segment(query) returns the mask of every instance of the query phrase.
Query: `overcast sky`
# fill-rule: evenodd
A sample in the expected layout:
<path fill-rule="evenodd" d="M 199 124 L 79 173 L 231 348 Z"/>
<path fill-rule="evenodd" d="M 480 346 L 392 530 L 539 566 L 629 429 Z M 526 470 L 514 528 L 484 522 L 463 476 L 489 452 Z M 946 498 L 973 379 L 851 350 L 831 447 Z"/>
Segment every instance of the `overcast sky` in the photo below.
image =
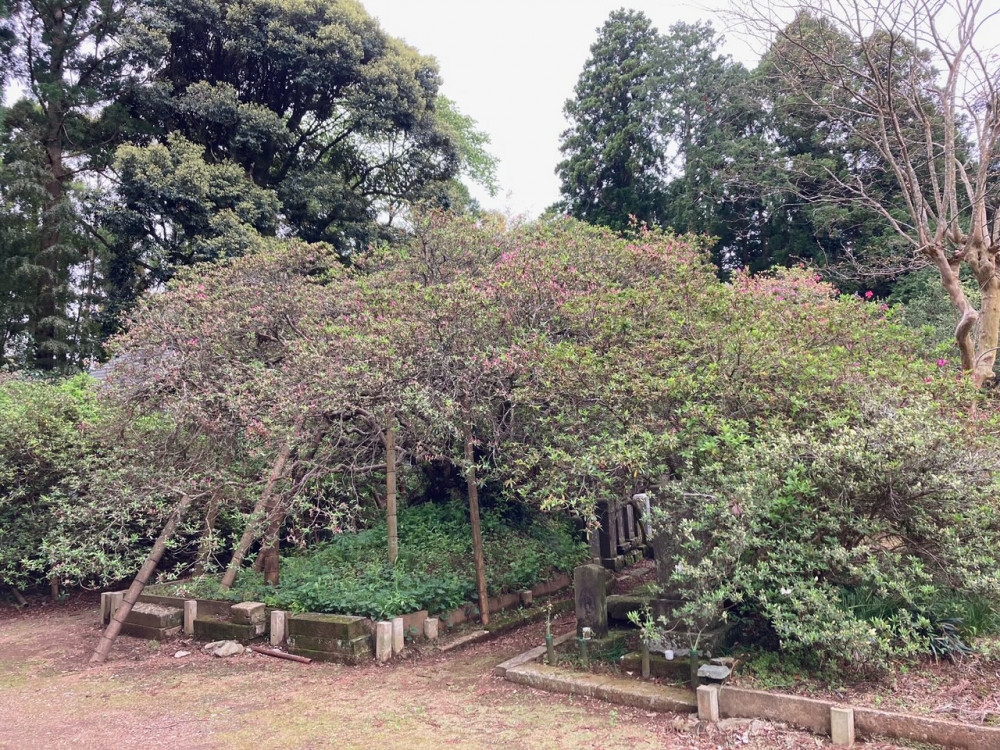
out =
<path fill-rule="evenodd" d="M 514 214 L 536 215 L 558 198 L 558 181 L 553 170 L 560 159 L 559 136 L 567 127 L 561 108 L 570 96 L 600 27 L 612 11 L 623 6 L 623 1 L 585 0 L 508 0 L 504 3 L 460 0 L 361 0 L 368 11 L 380 20 L 384 31 L 437 58 L 443 80 L 443 93 L 456 102 L 461 111 L 477 120 L 481 129 L 491 135 L 491 152 L 499 158 L 500 195 L 493 199 L 480 196 L 485 206 Z M 725 30 L 725 22 L 706 8 L 723 6 L 723 0 L 694 0 L 690 2 L 635 0 L 624 5 L 644 12 L 662 33 L 677 21 L 712 20 L 717 29 Z M 728 31 L 726 51 L 745 62 L 750 56 L 734 34 Z"/>

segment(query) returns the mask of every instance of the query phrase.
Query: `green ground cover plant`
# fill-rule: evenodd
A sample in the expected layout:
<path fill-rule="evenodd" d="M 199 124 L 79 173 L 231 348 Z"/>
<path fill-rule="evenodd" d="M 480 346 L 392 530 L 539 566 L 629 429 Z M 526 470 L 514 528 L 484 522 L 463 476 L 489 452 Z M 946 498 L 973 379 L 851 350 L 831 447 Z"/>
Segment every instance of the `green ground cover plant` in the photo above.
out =
<path fill-rule="evenodd" d="M 457 502 L 416 504 L 399 511 L 400 555 L 395 567 L 386 562 L 387 529 L 384 520 L 360 532 L 345 532 L 324 543 L 287 555 L 282 562 L 282 583 L 276 587 L 267 585 L 262 574 L 249 570 L 242 572 L 230 592 L 220 592 L 215 578 L 177 584 L 169 589 L 183 588 L 187 594 L 245 601 L 261 601 L 273 607 L 290 610 L 360 615 L 382 619 L 424 609 L 437 613 L 451 610 L 473 600 L 476 589 L 470 527 L 466 508 Z M 488 580 L 491 594 L 516 591 L 571 569 L 586 559 L 587 551 L 571 521 L 536 513 L 511 517 L 502 507 L 484 510 L 483 521 Z"/>

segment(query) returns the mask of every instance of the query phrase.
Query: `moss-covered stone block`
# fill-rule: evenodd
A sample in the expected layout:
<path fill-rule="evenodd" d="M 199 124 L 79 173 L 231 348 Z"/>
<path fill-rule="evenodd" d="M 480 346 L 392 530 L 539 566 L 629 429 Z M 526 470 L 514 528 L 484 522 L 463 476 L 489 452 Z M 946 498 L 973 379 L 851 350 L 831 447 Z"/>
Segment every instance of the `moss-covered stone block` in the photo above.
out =
<path fill-rule="evenodd" d="M 138 601 L 132 608 L 126 621 L 131 624 L 155 629 L 179 627 L 183 625 L 183 610 L 172 607 Z"/>
<path fill-rule="evenodd" d="M 371 638 L 368 634 L 347 640 L 332 640 L 300 635 L 296 636 L 289 635 L 287 646 L 289 653 L 307 657 L 322 661 L 350 664 L 356 664 L 371 660 L 374 656 L 374 649 Z"/>
<path fill-rule="evenodd" d="M 307 636 L 337 641 L 346 641 L 370 634 L 370 622 L 367 618 L 356 616 L 328 614 L 304 613 L 291 616 L 288 621 L 288 630 L 289 640 L 294 636 Z"/>
<path fill-rule="evenodd" d="M 126 622 L 122 626 L 120 633 L 123 635 L 150 640 L 163 641 L 168 640 L 180 634 L 182 628 L 178 626 L 160 628 Z"/>
<path fill-rule="evenodd" d="M 194 637 L 198 640 L 210 641 L 225 640 L 234 640 L 245 644 L 253 640 L 257 636 L 254 626 L 250 624 L 236 623 L 209 618 L 197 618 L 194 622 Z"/>
<path fill-rule="evenodd" d="M 228 617 L 233 603 L 219 600 L 197 599 L 199 615 L 203 617 Z M 162 595 L 154 593 L 144 593 L 139 596 L 139 602 L 143 602 L 177 608 L 183 610 L 184 602 L 190 598 Z"/>

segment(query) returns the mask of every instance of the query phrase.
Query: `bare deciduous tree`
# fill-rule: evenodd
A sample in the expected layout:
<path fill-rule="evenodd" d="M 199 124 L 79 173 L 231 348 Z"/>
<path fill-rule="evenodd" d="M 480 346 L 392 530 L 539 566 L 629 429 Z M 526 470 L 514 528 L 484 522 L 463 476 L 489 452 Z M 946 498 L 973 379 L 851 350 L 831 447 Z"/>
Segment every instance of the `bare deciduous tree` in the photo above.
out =
<path fill-rule="evenodd" d="M 831 174 L 842 191 L 877 211 L 911 247 L 915 259 L 935 265 L 957 314 L 956 336 L 963 367 L 981 384 L 994 380 L 1000 324 L 1000 280 L 997 257 L 1000 247 L 1000 60 L 996 43 L 1000 12 L 991 0 L 809 0 L 786 5 L 763 0 L 740 16 L 750 29 L 764 33 L 771 44 L 764 63 L 788 93 L 829 120 L 835 133 L 862 145 L 867 157 L 876 161 L 901 190 L 904 206 L 887 205 L 863 178 Z M 963 265 L 970 269 L 982 292 L 978 310 L 959 279 Z"/>

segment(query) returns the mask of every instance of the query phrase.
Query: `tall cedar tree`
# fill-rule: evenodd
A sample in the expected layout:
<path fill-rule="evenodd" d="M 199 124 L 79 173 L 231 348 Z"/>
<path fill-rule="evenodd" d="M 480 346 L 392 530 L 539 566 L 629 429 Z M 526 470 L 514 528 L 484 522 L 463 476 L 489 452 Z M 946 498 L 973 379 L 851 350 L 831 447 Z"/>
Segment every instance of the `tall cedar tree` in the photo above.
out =
<path fill-rule="evenodd" d="M 659 224 L 664 214 L 667 156 L 662 134 L 662 90 L 665 78 L 664 63 L 664 39 L 643 13 L 622 9 L 612 13 L 600 29 L 589 58 L 575 88 L 575 97 L 567 101 L 564 110 L 571 127 L 562 134 L 561 150 L 565 157 L 555 170 L 561 179 L 562 207 L 570 215 L 588 222 L 622 230 L 635 220 L 649 224 Z"/>

